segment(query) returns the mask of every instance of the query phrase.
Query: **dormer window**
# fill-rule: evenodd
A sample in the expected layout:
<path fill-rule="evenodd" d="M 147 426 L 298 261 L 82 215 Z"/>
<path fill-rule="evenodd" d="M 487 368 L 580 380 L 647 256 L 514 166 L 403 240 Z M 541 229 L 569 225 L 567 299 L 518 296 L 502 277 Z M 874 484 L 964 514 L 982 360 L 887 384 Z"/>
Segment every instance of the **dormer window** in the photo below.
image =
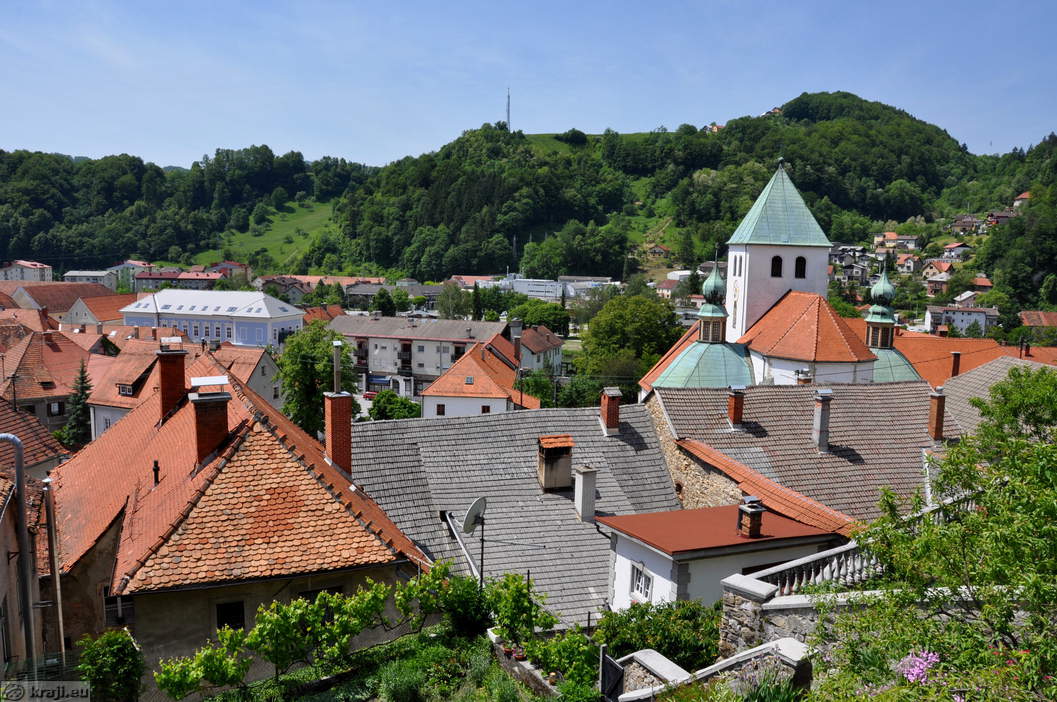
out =
<path fill-rule="evenodd" d="M 122 396 L 133 396 L 133 389 L 132 385 L 126 384 L 118 384 L 118 394 Z"/>

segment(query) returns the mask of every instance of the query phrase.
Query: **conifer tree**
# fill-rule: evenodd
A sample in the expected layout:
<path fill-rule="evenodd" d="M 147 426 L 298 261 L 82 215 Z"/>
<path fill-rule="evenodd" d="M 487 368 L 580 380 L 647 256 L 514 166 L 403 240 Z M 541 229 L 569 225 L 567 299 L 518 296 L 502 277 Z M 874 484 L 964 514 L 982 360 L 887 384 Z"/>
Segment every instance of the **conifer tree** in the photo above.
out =
<path fill-rule="evenodd" d="M 68 419 L 63 428 L 54 433 L 56 437 L 67 449 L 78 450 L 91 441 L 91 422 L 88 401 L 92 388 L 85 364 L 82 359 L 68 404 Z"/>

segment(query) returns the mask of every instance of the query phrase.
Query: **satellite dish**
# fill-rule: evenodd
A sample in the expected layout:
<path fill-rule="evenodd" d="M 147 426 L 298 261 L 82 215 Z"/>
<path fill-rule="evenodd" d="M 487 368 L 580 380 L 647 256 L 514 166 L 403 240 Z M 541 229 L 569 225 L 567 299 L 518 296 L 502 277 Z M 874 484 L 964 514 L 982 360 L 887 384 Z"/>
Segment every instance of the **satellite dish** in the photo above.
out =
<path fill-rule="evenodd" d="M 463 532 L 469 534 L 474 532 L 478 523 L 483 520 L 483 516 L 486 509 L 487 503 L 486 497 L 482 496 L 475 500 L 468 509 L 463 521 Z"/>

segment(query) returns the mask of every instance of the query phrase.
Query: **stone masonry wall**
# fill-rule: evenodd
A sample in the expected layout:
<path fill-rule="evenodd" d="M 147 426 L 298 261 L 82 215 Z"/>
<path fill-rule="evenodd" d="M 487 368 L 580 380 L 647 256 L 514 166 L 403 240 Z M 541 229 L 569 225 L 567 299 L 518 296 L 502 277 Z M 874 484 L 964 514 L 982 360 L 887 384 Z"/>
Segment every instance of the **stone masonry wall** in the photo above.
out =
<path fill-rule="evenodd" d="M 764 627 L 761 603 L 728 590 L 724 592 L 722 601 L 723 605 L 720 629 L 719 654 L 720 658 L 727 658 L 740 651 L 755 647 L 770 639 L 764 639 Z"/>
<path fill-rule="evenodd" d="M 626 692 L 649 688 L 664 684 L 664 681 L 659 678 L 638 662 L 633 661 L 624 668 L 624 676 L 623 691 Z"/>
<path fill-rule="evenodd" d="M 661 449 L 678 496 L 683 508 L 688 509 L 739 504 L 742 494 L 737 484 L 722 473 L 682 451 L 676 444 L 658 398 L 652 394 L 645 403 L 654 425 Z"/>

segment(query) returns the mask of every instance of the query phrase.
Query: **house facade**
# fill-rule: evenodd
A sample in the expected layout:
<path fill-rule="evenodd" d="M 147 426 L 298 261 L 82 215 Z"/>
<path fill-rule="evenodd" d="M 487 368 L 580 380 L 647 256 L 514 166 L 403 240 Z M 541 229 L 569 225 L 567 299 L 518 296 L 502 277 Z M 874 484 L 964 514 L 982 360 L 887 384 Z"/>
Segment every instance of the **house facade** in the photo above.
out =
<path fill-rule="evenodd" d="M 412 317 L 386 317 L 374 315 L 344 315 L 331 321 L 328 326 L 343 335 L 353 350 L 357 372 L 365 376 L 360 387 L 376 391 L 390 389 L 405 397 L 419 397 L 424 389 L 436 380 L 476 343 L 489 340 L 506 329 L 506 323 L 457 320 L 419 319 Z"/>
<path fill-rule="evenodd" d="M 14 260 L 0 264 L 0 280 L 38 281 L 43 282 L 53 281 L 53 270 L 51 266 L 38 262 L 22 260 Z"/>
<path fill-rule="evenodd" d="M 205 341 L 228 342 L 241 346 L 278 346 L 287 335 L 300 329 L 303 325 L 302 310 L 261 292 L 166 289 L 144 297 L 122 308 L 125 326 L 174 327 L 184 332 L 191 341 Z"/>
<path fill-rule="evenodd" d="M 964 306 L 926 306 L 925 325 L 929 333 L 939 333 L 941 326 L 955 329 L 963 335 L 972 324 L 977 324 L 982 334 L 986 335 L 989 330 L 998 324 L 999 314 L 997 308 L 983 308 Z"/>
<path fill-rule="evenodd" d="M 520 367 L 526 371 L 542 370 L 558 376 L 561 372 L 563 362 L 562 349 L 564 343 L 560 337 L 543 325 L 525 327 L 521 335 L 520 344 Z"/>
<path fill-rule="evenodd" d="M 523 409 L 538 409 L 541 405 L 539 399 L 515 387 L 519 374 L 516 346 L 498 333 L 486 342 L 474 344 L 435 381 L 421 392 L 422 417 L 465 416 L 505 412 Z"/>
<path fill-rule="evenodd" d="M 107 269 L 105 270 L 72 270 L 65 273 L 62 279 L 67 282 L 96 283 L 103 285 L 111 290 L 116 290 L 118 283 L 118 272 Z"/>

